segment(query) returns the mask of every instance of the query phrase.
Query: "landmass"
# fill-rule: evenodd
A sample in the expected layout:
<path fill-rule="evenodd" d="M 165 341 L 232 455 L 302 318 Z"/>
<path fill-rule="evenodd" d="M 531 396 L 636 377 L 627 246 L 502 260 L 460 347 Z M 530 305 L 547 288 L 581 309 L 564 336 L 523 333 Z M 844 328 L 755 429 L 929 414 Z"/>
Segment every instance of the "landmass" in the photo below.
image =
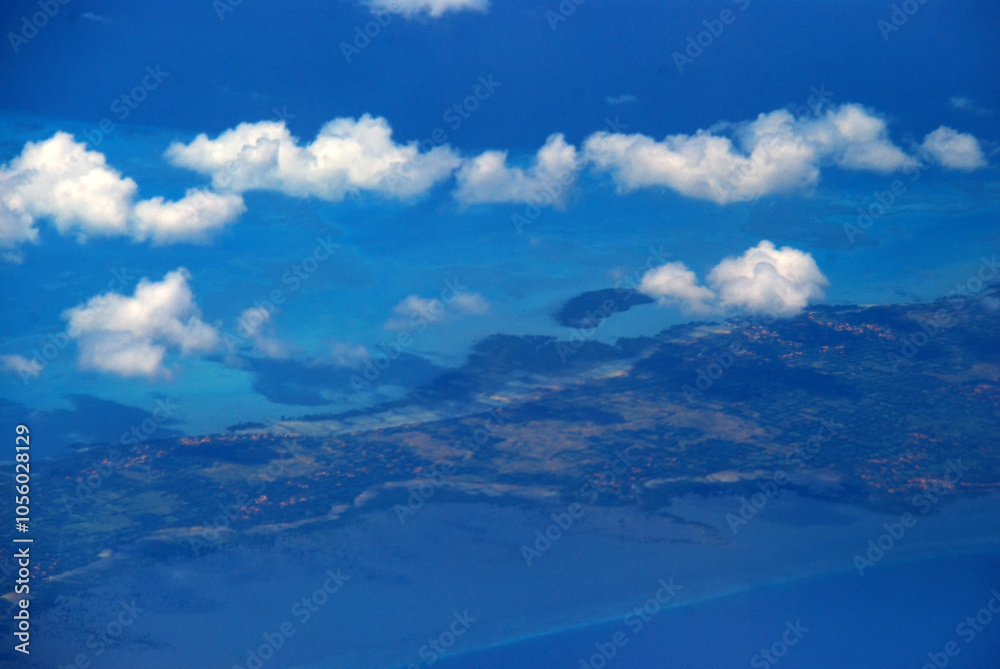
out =
<path fill-rule="evenodd" d="M 654 337 L 619 339 L 615 344 L 495 335 L 479 343 L 462 369 L 448 372 L 404 401 L 346 414 L 318 414 L 266 424 L 238 422 L 227 433 L 140 441 L 130 446 L 94 444 L 43 464 L 35 483 L 33 576 L 44 602 L 46 585 L 114 559 L 154 560 L 170 555 L 197 555 L 231 545 L 273 540 L 284 533 L 317 531 L 378 508 L 402 518 L 425 503 L 471 501 L 499 504 L 634 506 L 656 515 L 681 495 L 750 495 L 771 482 L 801 495 L 887 512 L 911 509 L 918 499 L 951 499 L 1000 490 L 1000 352 L 998 346 L 1000 291 L 993 287 L 974 298 L 907 305 L 816 306 L 793 318 L 698 323 L 670 328 Z M 0 565 L 12 564 L 12 550 L 0 547 Z M 2 482 L 0 494 L 13 494 L 11 481 Z"/>

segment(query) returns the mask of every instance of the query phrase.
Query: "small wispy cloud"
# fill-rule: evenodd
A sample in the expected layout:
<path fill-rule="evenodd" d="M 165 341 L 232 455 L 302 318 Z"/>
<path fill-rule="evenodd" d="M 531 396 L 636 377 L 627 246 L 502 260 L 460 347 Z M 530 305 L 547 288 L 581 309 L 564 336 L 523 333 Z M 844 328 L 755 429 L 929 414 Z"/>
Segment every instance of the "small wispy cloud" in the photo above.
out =
<path fill-rule="evenodd" d="M 110 23 L 110 18 L 96 14 L 90 11 L 80 14 L 80 18 L 89 20 L 104 24 Z"/>
<path fill-rule="evenodd" d="M 489 8 L 489 0 L 369 0 L 368 4 L 374 9 L 403 14 L 406 18 L 421 14 L 435 18 L 439 18 L 446 13 L 470 10 L 485 13 Z"/>
<path fill-rule="evenodd" d="M 42 372 L 42 365 L 36 360 L 29 360 L 22 356 L 15 354 L 9 355 L 0 355 L 0 369 L 10 372 L 17 373 L 26 378 L 31 377 L 36 377 Z"/>
<path fill-rule="evenodd" d="M 978 115 L 989 115 L 993 113 L 992 110 L 983 107 L 977 104 L 972 98 L 965 96 L 953 96 L 949 98 L 949 105 L 953 108 L 969 112 Z"/>
<path fill-rule="evenodd" d="M 606 96 L 606 102 L 611 105 L 632 104 L 638 102 L 638 98 L 634 95 L 628 94 L 624 94 L 616 96 Z"/>

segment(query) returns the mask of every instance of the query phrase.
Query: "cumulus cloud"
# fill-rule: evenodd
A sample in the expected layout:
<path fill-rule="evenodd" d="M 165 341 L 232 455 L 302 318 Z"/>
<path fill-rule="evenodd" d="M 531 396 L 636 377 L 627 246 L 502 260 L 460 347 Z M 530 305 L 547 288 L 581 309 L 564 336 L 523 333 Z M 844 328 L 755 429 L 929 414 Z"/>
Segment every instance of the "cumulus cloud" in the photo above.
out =
<path fill-rule="evenodd" d="M 275 336 L 270 330 L 272 312 L 264 307 L 252 307 L 243 311 L 238 319 L 237 330 L 241 335 L 251 340 L 256 350 L 264 356 L 274 359 L 285 359 L 289 357 L 290 351 L 289 347 Z"/>
<path fill-rule="evenodd" d="M 681 262 L 671 262 L 650 270 L 642 277 L 638 290 L 642 293 L 659 299 L 661 303 L 679 303 L 687 310 L 702 312 L 709 310 L 711 304 L 715 299 L 714 292 L 700 285 L 694 272 L 689 269 Z"/>
<path fill-rule="evenodd" d="M 367 3 L 375 10 L 393 13 L 400 13 L 408 17 L 420 14 L 425 14 L 434 18 L 440 18 L 445 12 L 471 10 L 483 12 L 488 10 L 489 0 L 371 0 Z"/>
<path fill-rule="evenodd" d="M 0 169 L 0 249 L 7 250 L 6 258 L 16 261 L 21 256 L 17 250 L 23 243 L 38 241 L 37 219 L 50 219 L 61 234 L 74 234 L 81 239 L 98 236 L 127 236 L 137 241 L 152 239 L 156 244 L 203 239 L 208 233 L 234 220 L 245 210 L 242 199 L 236 194 L 221 194 L 194 189 L 178 202 L 165 202 L 161 196 L 135 203 L 137 184 L 108 165 L 103 154 L 89 149 L 66 132 L 58 132 L 45 141 L 26 143 L 20 155 Z"/>
<path fill-rule="evenodd" d="M 157 197 L 139 202 L 134 207 L 133 216 L 135 223 L 133 237 L 139 240 L 150 238 L 157 244 L 185 241 L 202 241 L 210 234 L 232 222 L 247 210 L 241 196 L 231 193 L 217 193 L 200 189 L 189 189 L 184 198 L 166 203 L 163 197 Z"/>
<path fill-rule="evenodd" d="M 136 183 L 108 166 L 103 154 L 89 150 L 66 132 L 58 132 L 49 140 L 26 143 L 21 154 L 3 169 L 0 198 L 6 211 L 2 219 L 12 214 L 29 221 L 43 217 L 50 218 L 63 234 L 75 229 L 80 237 L 127 234 L 131 202 L 137 189 Z"/>
<path fill-rule="evenodd" d="M 797 119 L 785 109 L 760 115 L 751 122 L 721 124 L 710 130 L 699 130 L 694 135 L 676 134 L 659 141 L 644 135 L 598 132 L 585 139 L 583 155 L 598 171 L 609 172 L 622 192 L 653 186 L 666 186 L 684 195 L 713 201 L 720 204 L 751 200 L 770 194 L 801 190 L 818 183 L 822 166 L 832 164 L 844 169 L 889 172 L 917 165 L 917 161 L 890 142 L 885 121 L 858 105 L 847 104 L 826 110 L 821 116 Z"/>
<path fill-rule="evenodd" d="M 183 267 L 169 273 L 159 283 L 142 278 L 131 297 L 111 292 L 93 297 L 85 303 L 64 312 L 63 318 L 68 321 L 68 334 L 78 342 L 80 367 L 129 377 L 142 376 L 150 378 L 170 376 L 163 362 L 168 351 L 178 351 L 182 354 L 213 351 L 221 341 L 217 330 L 202 321 L 188 282 L 190 275 Z"/>
<path fill-rule="evenodd" d="M 682 263 L 674 262 L 652 269 L 644 275 L 639 287 L 640 292 L 660 299 L 661 303 L 678 303 L 688 310 L 702 312 L 713 310 L 737 309 L 751 313 L 772 312 L 779 316 L 790 316 L 801 312 L 809 303 L 823 298 L 828 281 L 821 272 L 810 254 L 786 246 L 778 249 L 769 241 L 763 239 L 758 245 L 747 250 L 744 254 L 725 258 L 709 272 L 708 283 L 711 288 L 700 285 L 695 274 Z"/>
<path fill-rule="evenodd" d="M 457 186 L 453 196 L 462 204 L 489 203 L 552 203 L 559 205 L 564 202 L 569 188 L 575 182 L 579 165 L 577 149 L 566 142 L 562 134 L 552 134 L 539 150 L 530 168 L 507 167 L 507 153 L 503 151 L 488 151 L 464 163 L 456 174 Z"/>
<path fill-rule="evenodd" d="M 986 166 L 987 163 L 978 140 L 971 134 L 961 133 L 949 127 L 941 126 L 927 135 L 921 146 L 924 156 L 949 169 L 970 171 Z"/>
<path fill-rule="evenodd" d="M 0 355 L 0 370 L 18 374 L 24 379 L 33 378 L 39 376 L 42 370 L 42 366 L 40 362 L 36 360 L 30 360 L 14 353 L 10 355 Z"/>
<path fill-rule="evenodd" d="M 202 133 L 188 144 L 174 143 L 167 150 L 167 158 L 174 164 L 211 176 L 215 187 L 237 191 L 256 190 L 273 190 L 300 197 L 313 196 L 336 202 L 353 193 L 365 191 L 386 197 L 406 199 L 426 192 L 438 182 L 448 177 L 461 161 L 446 144 L 421 152 L 416 141 L 401 146 L 392 140 L 392 130 L 385 119 L 364 115 L 360 119 L 338 118 L 324 125 L 312 143 L 301 146 L 283 122 L 244 123 L 211 139 Z"/>
<path fill-rule="evenodd" d="M 24 181 L 24 175 L 13 174 L 0 170 L 0 250 L 3 250 L 4 258 L 11 262 L 20 262 L 23 258 L 22 254 L 17 250 L 24 242 L 36 242 L 38 238 L 38 232 L 34 225 L 34 217 L 25 210 L 24 203 L 18 199 L 17 195 L 19 183 Z"/>
<path fill-rule="evenodd" d="M 741 256 L 727 257 L 711 270 L 708 279 L 722 305 L 740 308 L 750 312 L 773 311 L 782 316 L 793 315 L 800 312 L 809 302 L 824 298 L 824 289 L 829 283 L 810 254 L 786 246 L 778 249 L 769 241 L 763 240 L 755 247 L 749 249 Z"/>

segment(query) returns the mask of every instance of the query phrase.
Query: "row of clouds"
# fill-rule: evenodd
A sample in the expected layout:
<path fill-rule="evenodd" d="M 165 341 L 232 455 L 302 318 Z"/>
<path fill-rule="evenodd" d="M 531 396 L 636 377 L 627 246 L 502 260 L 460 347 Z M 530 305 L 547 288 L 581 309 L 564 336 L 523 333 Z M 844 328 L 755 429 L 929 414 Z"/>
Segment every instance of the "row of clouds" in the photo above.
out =
<path fill-rule="evenodd" d="M 667 187 L 684 195 L 725 204 L 810 188 L 818 183 L 823 167 L 886 173 L 919 167 L 920 160 L 891 141 L 885 119 L 857 104 L 843 104 L 814 117 L 797 118 L 786 110 L 777 110 L 743 123 L 721 123 L 693 134 L 675 134 L 660 140 L 641 134 L 598 132 L 587 137 L 579 148 L 567 142 L 562 134 L 552 134 L 527 166 L 510 166 L 507 151 L 488 151 L 474 158 L 463 158 L 446 144 L 421 153 L 416 143 L 394 144 L 388 123 L 382 118 L 338 119 L 324 126 L 314 141 L 301 146 L 281 122 L 245 123 L 212 139 L 202 134 L 189 144 L 174 143 L 166 153 L 171 163 L 210 176 L 217 188 L 274 190 L 295 196 L 313 196 L 335 201 L 358 192 L 405 200 L 424 193 L 454 175 L 456 186 L 452 196 L 461 204 L 540 202 L 556 182 L 571 183 L 584 168 L 609 174 L 623 193 L 647 187 Z M 973 170 L 987 165 L 978 139 L 943 126 L 929 134 L 921 145 L 912 148 L 923 157 L 948 169 Z"/>
<path fill-rule="evenodd" d="M 38 238 L 37 219 L 50 219 L 61 234 L 75 235 L 79 238 L 125 236 L 138 241 L 151 240 L 154 244 L 201 240 L 210 233 L 233 221 L 246 210 L 242 197 L 234 192 L 217 192 L 191 188 L 181 200 L 167 201 L 161 196 L 136 202 L 137 183 L 108 165 L 103 154 L 90 150 L 67 133 L 59 132 L 48 140 L 27 143 L 19 156 L 0 168 L 0 248 L 13 260 L 17 259 L 16 250 L 23 242 L 35 242 Z"/>
<path fill-rule="evenodd" d="M 142 278 L 130 297 L 113 291 L 95 296 L 63 313 L 67 336 L 77 344 L 79 368 L 126 377 L 144 377 L 148 379 L 169 379 L 172 375 L 167 356 L 218 358 L 238 353 L 256 355 L 272 359 L 288 359 L 296 348 L 275 335 L 274 311 L 258 306 L 245 309 L 236 320 L 233 333 L 224 331 L 221 321 L 210 324 L 204 320 L 190 284 L 191 275 L 185 268 L 177 268 L 158 281 Z M 386 331 L 416 331 L 451 318 L 486 315 L 490 309 L 488 301 L 478 292 L 457 292 L 445 302 L 438 298 L 409 295 L 398 303 L 383 326 Z M 336 343 L 327 359 L 330 364 L 351 367 L 367 362 L 370 354 L 365 346 Z M 17 355 L 0 355 L 0 370 L 18 374 L 23 378 L 37 377 L 45 366 L 39 361 Z"/>
<path fill-rule="evenodd" d="M 397 143 L 385 118 L 339 118 L 325 124 L 311 143 L 301 143 L 282 122 L 243 123 L 212 138 L 202 133 L 189 143 L 173 142 L 164 154 L 171 164 L 209 177 L 212 189 L 193 188 L 177 202 L 157 197 L 136 202 L 137 184 L 107 164 L 104 156 L 61 132 L 46 141 L 26 144 L 20 156 L 0 168 L 0 249 L 16 260 L 19 245 L 38 240 L 37 218 L 50 218 L 60 233 L 88 236 L 122 236 L 159 243 L 199 241 L 234 221 L 245 209 L 241 194 L 254 189 L 334 201 L 357 195 L 409 201 L 454 178 L 453 198 L 462 206 L 506 203 L 562 206 L 582 170 L 608 174 L 622 193 L 648 188 L 668 188 L 683 195 L 724 205 L 776 194 L 807 191 L 818 183 L 824 167 L 887 173 L 921 167 L 924 161 L 957 170 L 975 170 L 988 164 L 978 139 L 942 125 L 907 152 L 890 139 L 885 119 L 857 104 L 842 104 L 814 117 L 797 118 L 785 109 L 766 113 L 751 121 L 719 124 L 692 134 L 674 134 L 658 140 L 643 134 L 596 132 L 574 147 L 560 133 L 551 136 L 526 165 L 512 165 L 506 151 L 489 151 L 466 158 L 447 145 L 422 146 L 420 142 Z"/>
<path fill-rule="evenodd" d="M 168 355 L 219 358 L 225 351 L 234 354 L 234 336 L 223 332 L 221 322 L 211 325 L 204 320 L 189 283 L 192 276 L 182 267 L 154 282 L 144 277 L 130 296 L 108 291 L 64 312 L 68 337 L 77 343 L 80 368 L 126 377 L 171 378 Z M 670 262 L 647 271 L 637 289 L 665 304 L 674 304 L 691 313 L 722 315 L 736 310 L 746 313 L 768 313 L 785 318 L 800 313 L 807 305 L 822 299 L 828 282 L 811 255 L 790 247 L 777 248 L 765 239 L 739 256 L 726 257 L 709 271 L 706 286 L 682 262 Z M 451 318 L 487 315 L 492 305 L 479 293 L 460 291 L 443 298 L 409 295 L 398 303 L 383 326 L 384 330 L 416 332 Z M 240 351 L 278 360 L 290 358 L 295 348 L 274 335 L 273 312 L 260 306 L 243 310 L 236 322 Z M 366 363 L 371 356 L 365 345 L 334 343 L 326 356 L 316 359 L 326 364 L 352 368 Z M 0 368 L 26 377 L 37 376 L 44 367 L 38 362 L 16 355 L 0 356 Z"/>

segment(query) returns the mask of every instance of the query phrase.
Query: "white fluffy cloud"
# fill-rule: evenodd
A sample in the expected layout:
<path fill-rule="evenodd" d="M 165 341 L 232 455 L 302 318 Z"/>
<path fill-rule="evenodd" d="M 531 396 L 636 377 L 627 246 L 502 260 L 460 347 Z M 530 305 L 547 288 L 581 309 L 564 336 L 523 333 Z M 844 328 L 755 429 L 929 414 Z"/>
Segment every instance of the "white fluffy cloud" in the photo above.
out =
<path fill-rule="evenodd" d="M 769 241 L 764 240 L 740 256 L 727 257 L 715 266 L 707 276 L 711 289 L 699 284 L 694 273 L 681 263 L 671 262 L 651 270 L 644 275 L 639 287 L 640 292 L 658 298 L 663 302 L 675 302 L 692 311 L 704 312 L 713 309 L 737 309 L 752 313 L 773 312 L 780 316 L 790 316 L 798 313 L 810 303 L 823 298 L 828 281 L 821 272 L 810 254 L 786 246 L 778 249 Z"/>
<path fill-rule="evenodd" d="M 729 130 L 728 135 L 699 129 L 694 135 L 677 134 L 658 141 L 644 135 L 597 132 L 584 141 L 584 156 L 599 171 L 610 172 L 622 192 L 652 186 L 666 186 L 684 195 L 713 201 L 722 204 L 750 200 L 769 194 L 800 190 L 818 183 L 821 167 L 828 163 L 846 169 L 888 172 L 916 165 L 917 161 L 889 141 L 885 122 L 858 105 L 846 104 L 828 110 L 818 117 L 797 119 L 787 110 L 779 110 L 760 115 L 753 121 L 737 124 L 721 124 L 718 130 Z"/>
<path fill-rule="evenodd" d="M 189 274 L 183 267 L 168 273 L 160 283 L 142 279 L 131 298 L 114 292 L 95 296 L 85 303 L 64 312 L 63 316 L 68 322 L 68 335 L 78 341 L 81 367 L 126 376 L 144 376 L 150 378 L 169 375 L 163 361 L 169 349 L 185 354 L 213 351 L 220 342 L 218 331 L 201 320 L 200 313 L 188 284 Z"/>
<path fill-rule="evenodd" d="M 772 310 L 782 316 L 793 315 L 801 311 L 809 302 L 824 298 L 824 289 L 829 283 L 810 254 L 786 246 L 778 249 L 769 241 L 763 240 L 755 247 L 749 249 L 741 256 L 727 257 L 712 269 L 708 277 L 709 283 L 716 292 L 721 305 L 740 308 L 750 312 L 760 312 Z"/>
<path fill-rule="evenodd" d="M 50 139 L 40 142 L 27 142 L 20 155 L 4 168 L 3 191 L 0 195 L 4 208 L 30 220 L 43 217 L 51 218 L 61 233 L 67 233 L 75 228 L 80 236 L 126 234 L 132 201 L 137 189 L 136 183 L 108 166 L 103 154 L 89 150 L 66 132 L 58 132 Z"/>
<path fill-rule="evenodd" d="M 661 303 L 676 302 L 682 304 L 688 310 L 700 312 L 707 311 L 715 298 L 714 292 L 703 286 L 699 285 L 696 275 L 681 262 L 671 262 L 648 271 L 643 277 L 638 288 L 639 292 L 660 299 Z"/>
<path fill-rule="evenodd" d="M 371 0 L 367 3 L 374 9 L 394 13 L 400 13 L 408 17 L 418 14 L 424 14 L 437 18 L 450 11 L 461 11 L 470 10 L 486 12 L 489 5 L 489 0 Z"/>
<path fill-rule="evenodd" d="M 927 135 L 921 146 L 923 155 L 949 169 L 970 171 L 986 166 L 987 163 L 978 140 L 971 134 L 961 133 L 949 127 L 941 126 Z"/>
<path fill-rule="evenodd" d="M 173 163 L 211 176 L 216 187 L 238 191 L 256 190 L 273 190 L 300 197 L 313 196 L 337 202 L 352 193 L 367 191 L 383 196 L 404 199 L 424 193 L 438 182 L 450 176 L 461 161 L 446 144 L 422 153 L 415 141 L 405 145 L 397 144 L 392 140 L 392 130 L 385 119 L 364 115 L 360 119 L 338 118 L 324 125 L 312 143 L 301 147 L 283 122 L 243 123 L 211 140 L 203 133 L 188 144 L 174 143 L 168 148 L 167 157 Z"/>
<path fill-rule="evenodd" d="M 235 220 L 245 209 L 241 197 L 233 194 L 222 195 L 202 190 L 190 190 L 182 200 L 166 203 L 161 196 L 134 204 L 137 188 L 136 183 L 107 165 L 104 154 L 90 150 L 67 133 L 59 132 L 47 140 L 27 143 L 19 156 L 0 169 L 0 248 L 9 250 L 8 259 L 17 260 L 17 249 L 22 243 L 37 241 L 36 219 L 49 218 L 61 234 L 73 234 L 82 239 L 94 236 L 128 236 L 137 241 L 151 238 L 157 243 L 201 239 L 209 232 Z"/>
<path fill-rule="evenodd" d="M 24 180 L 23 175 L 10 174 L 0 169 L 0 248 L 3 252 L 3 257 L 10 262 L 18 262 L 22 261 L 22 255 L 17 249 L 24 243 L 38 241 L 38 232 L 34 225 L 34 217 L 26 211 L 22 202 L 17 200 L 17 190 L 20 182 Z"/>
<path fill-rule="evenodd" d="M 563 134 L 552 134 L 539 150 L 531 166 L 527 169 L 507 166 L 507 153 L 503 151 L 488 151 L 465 162 L 456 174 L 457 186 L 454 195 L 455 199 L 464 204 L 487 203 L 511 203 L 560 204 L 564 202 L 569 188 L 576 180 L 579 163 L 576 147 L 565 142 Z"/>
<path fill-rule="evenodd" d="M 238 195 L 231 193 L 217 193 L 200 189 L 189 189 L 183 198 L 177 201 L 165 202 L 163 197 L 157 197 L 137 203 L 134 208 L 133 217 L 135 222 L 134 237 L 141 240 L 151 238 L 157 245 L 179 241 L 199 241 L 238 218 L 246 209 L 243 199 Z"/>

